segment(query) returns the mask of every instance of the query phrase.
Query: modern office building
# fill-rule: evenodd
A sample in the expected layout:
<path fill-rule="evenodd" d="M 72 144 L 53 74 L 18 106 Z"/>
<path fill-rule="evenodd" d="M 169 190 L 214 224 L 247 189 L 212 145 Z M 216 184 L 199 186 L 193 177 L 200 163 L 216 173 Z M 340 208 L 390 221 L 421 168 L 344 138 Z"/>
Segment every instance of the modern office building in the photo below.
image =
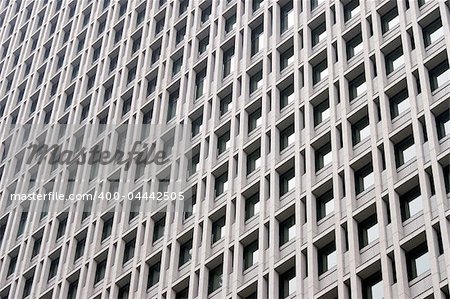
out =
<path fill-rule="evenodd" d="M 450 1 L 436 0 L 272 0 L 72 0 L 1 0 L 0 5 L 0 243 L 0 298 L 168 298 L 449 298 L 450 260 L 450 69 Z M 168 155 L 168 163 L 161 165 L 77 164 L 34 163 L 27 160 L 27 148 L 31 143 L 57 145 L 76 150 L 97 145 L 102 149 L 130 151 L 132 137 L 154 144 Z M 53 194 L 92 196 L 76 200 L 12 200 L 16 194 Z M 137 194 L 175 192 L 171 200 L 137 200 Z M 111 191 L 113 200 L 101 199 Z"/>

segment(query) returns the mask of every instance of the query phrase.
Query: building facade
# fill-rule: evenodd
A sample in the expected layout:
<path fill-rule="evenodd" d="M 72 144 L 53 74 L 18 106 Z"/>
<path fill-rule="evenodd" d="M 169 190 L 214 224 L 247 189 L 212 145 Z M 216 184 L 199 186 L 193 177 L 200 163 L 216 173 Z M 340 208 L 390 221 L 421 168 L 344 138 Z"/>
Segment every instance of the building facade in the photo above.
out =
<path fill-rule="evenodd" d="M 0 0 L 0 246 L 0 298 L 449 298 L 450 252 L 450 116 L 450 74 L 448 58 L 450 53 L 450 4 L 448 0 L 368 0 L 154 0 L 76 0 L 72 1 Z M 60 145 L 75 151 L 97 145 L 104 150 L 129 152 L 136 137 L 167 153 L 168 163 L 162 165 L 76 164 L 35 163 L 26 160 L 28 144 Z M 12 200 L 17 194 L 58 194 L 90 195 L 76 200 Z M 153 192 L 176 194 L 171 200 L 140 199 Z"/>

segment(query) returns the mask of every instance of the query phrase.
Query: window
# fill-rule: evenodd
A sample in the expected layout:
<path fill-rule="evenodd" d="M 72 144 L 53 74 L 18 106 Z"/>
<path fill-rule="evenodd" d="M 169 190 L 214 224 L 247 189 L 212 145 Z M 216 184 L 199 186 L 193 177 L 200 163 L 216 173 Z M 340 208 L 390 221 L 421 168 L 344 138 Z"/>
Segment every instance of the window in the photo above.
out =
<path fill-rule="evenodd" d="M 230 144 L 230 133 L 231 132 L 227 131 L 218 138 L 218 155 L 222 154 L 223 153 L 229 148 Z"/>
<path fill-rule="evenodd" d="M 401 209 L 401 213 L 402 221 L 405 221 L 416 215 L 422 211 L 422 202 L 420 188 L 417 186 L 415 187 L 399 197 Z"/>
<path fill-rule="evenodd" d="M 198 153 L 194 155 L 193 155 L 189 162 L 189 173 L 188 171 L 189 176 L 190 176 L 194 175 L 197 171 L 198 163 L 199 165 L 200 154 Z"/>
<path fill-rule="evenodd" d="M 373 169 L 371 164 L 368 164 L 356 172 L 355 173 L 355 187 L 356 195 L 357 195 L 367 190 L 373 186 L 374 184 L 374 180 Z"/>
<path fill-rule="evenodd" d="M 159 282 L 161 266 L 161 264 L 158 260 L 158 262 L 149 268 L 149 272 L 147 282 L 147 289 L 151 288 Z"/>
<path fill-rule="evenodd" d="M 235 29 L 236 21 L 236 14 L 233 14 L 225 20 L 225 33 L 228 33 Z"/>
<path fill-rule="evenodd" d="M 294 125 L 292 124 L 280 132 L 280 151 L 282 151 L 295 142 Z"/>
<path fill-rule="evenodd" d="M 31 257 L 33 258 L 39 254 L 40 249 L 42 241 L 42 237 L 38 237 L 40 238 L 35 239 L 33 246 L 32 252 L 32 256 Z"/>
<path fill-rule="evenodd" d="M 207 6 L 206 8 L 202 9 L 201 14 L 201 23 L 205 23 L 209 20 L 211 13 L 211 5 Z"/>
<path fill-rule="evenodd" d="M 259 193 L 257 193 L 246 199 L 245 200 L 245 221 L 246 221 L 259 214 L 260 206 Z"/>
<path fill-rule="evenodd" d="M 155 36 L 159 34 L 159 33 L 163 31 L 165 23 L 165 18 L 161 18 L 163 19 L 158 20 L 155 25 Z"/>
<path fill-rule="evenodd" d="M 443 28 L 441 19 L 440 18 L 434 21 L 423 29 L 424 44 L 426 48 L 427 47 L 440 39 L 444 36 Z"/>
<path fill-rule="evenodd" d="M 49 274 L 48 279 L 49 280 L 56 276 L 58 268 L 59 262 L 59 257 L 53 259 L 50 264 Z"/>
<path fill-rule="evenodd" d="M 115 56 L 110 58 L 109 72 L 113 72 L 111 71 L 115 70 L 116 67 L 118 62 L 118 57 L 117 55 Z"/>
<path fill-rule="evenodd" d="M 254 151 L 250 154 L 247 157 L 247 175 L 248 175 L 255 171 L 256 169 L 260 167 L 261 161 L 260 156 L 261 158 L 261 153 L 259 147 L 258 149 Z"/>
<path fill-rule="evenodd" d="M 359 241 L 360 249 L 361 249 L 373 242 L 377 240 L 379 236 L 379 234 L 376 215 L 372 215 L 358 225 L 359 233 Z"/>
<path fill-rule="evenodd" d="M 382 277 L 380 273 L 376 273 L 363 281 L 362 284 L 363 294 L 363 298 L 372 299 L 383 299 L 384 297 L 384 289 L 383 284 Z"/>
<path fill-rule="evenodd" d="M 131 97 L 127 99 L 126 98 L 123 102 L 122 109 L 122 117 L 128 113 L 131 109 L 132 103 L 132 99 Z"/>
<path fill-rule="evenodd" d="M 253 12 L 257 11 L 260 8 L 263 1 L 261 0 L 252 0 L 252 8 Z"/>
<path fill-rule="evenodd" d="M 393 9 L 384 15 L 382 16 L 381 21 L 382 29 L 382 33 L 384 34 L 399 24 L 399 19 L 398 12 L 397 8 L 395 8 Z"/>
<path fill-rule="evenodd" d="M 136 239 L 134 237 L 133 239 L 125 243 L 123 259 L 123 264 L 124 264 L 133 258 L 135 250 L 135 243 Z"/>
<path fill-rule="evenodd" d="M 280 176 L 279 180 L 280 188 L 280 197 L 284 195 L 289 192 L 295 188 L 295 172 L 294 168 L 291 168 L 291 169 L 281 175 Z"/>
<path fill-rule="evenodd" d="M 344 18 L 345 22 L 349 21 L 351 19 L 357 14 L 359 13 L 360 9 L 359 4 L 359 0 L 353 0 L 344 6 Z"/>
<path fill-rule="evenodd" d="M 215 197 L 217 198 L 228 190 L 228 173 L 226 172 L 215 179 Z"/>
<path fill-rule="evenodd" d="M 75 281 L 69 284 L 67 299 L 76 299 L 78 285 L 78 281 Z"/>
<path fill-rule="evenodd" d="M 182 266 L 190 261 L 192 257 L 192 239 L 188 241 L 180 246 L 179 265 L 179 267 L 183 267 Z"/>
<path fill-rule="evenodd" d="M 316 46 L 318 44 L 324 40 L 326 39 L 326 27 L 324 22 L 317 27 L 313 29 L 311 33 L 312 37 L 312 47 Z"/>
<path fill-rule="evenodd" d="M 234 53 L 235 55 L 234 47 L 231 48 L 224 52 L 223 61 L 223 77 L 226 77 L 234 71 L 234 66 L 233 61 Z"/>
<path fill-rule="evenodd" d="M 176 90 L 169 95 L 168 107 L 167 116 L 167 122 L 168 122 L 174 118 L 176 114 L 176 109 L 179 92 L 180 91 Z"/>
<path fill-rule="evenodd" d="M 225 224 L 225 216 L 223 216 L 220 218 L 212 223 L 212 236 L 211 243 L 213 244 L 222 239 L 223 235 L 223 232 Z"/>
<path fill-rule="evenodd" d="M 350 101 L 351 101 L 361 96 L 362 96 L 362 94 L 366 92 L 366 83 L 365 76 L 366 75 L 362 74 L 360 75 L 351 81 L 349 83 L 349 87 Z"/>
<path fill-rule="evenodd" d="M 325 2 L 324 0 L 311 0 L 311 10 L 313 10 Z"/>
<path fill-rule="evenodd" d="M 17 261 L 18 256 L 16 255 L 12 257 L 10 257 L 10 260 L 8 268 L 7 277 L 8 277 L 14 273 L 16 267 Z"/>
<path fill-rule="evenodd" d="M 129 297 L 129 284 L 128 284 L 124 286 L 119 289 L 118 294 L 118 299 L 128 299 Z"/>
<path fill-rule="evenodd" d="M 178 30 L 177 29 L 175 43 L 177 45 L 183 41 L 186 31 L 186 27 L 183 27 Z"/>
<path fill-rule="evenodd" d="M 113 223 L 113 217 L 110 218 L 104 221 L 102 232 L 102 241 L 109 237 L 111 235 Z"/>
<path fill-rule="evenodd" d="M 153 49 L 151 59 L 151 64 L 152 64 L 156 63 L 159 59 L 161 54 L 161 47 L 157 47 L 159 48 Z"/>
<path fill-rule="evenodd" d="M 314 125 L 316 126 L 320 124 L 324 121 L 328 119 L 330 115 L 329 103 L 328 99 L 315 106 L 314 109 Z"/>
<path fill-rule="evenodd" d="M 208 294 L 210 294 L 222 287 L 222 274 L 223 272 L 222 265 L 220 265 L 211 270 L 209 270 L 208 289 Z"/>
<path fill-rule="evenodd" d="M 293 63 L 294 59 L 294 49 L 295 48 L 291 47 L 290 48 L 283 52 L 280 56 L 280 67 L 281 71 L 283 70 Z"/>
<path fill-rule="evenodd" d="M 359 143 L 363 140 L 370 137 L 370 131 L 369 120 L 367 116 L 352 125 L 352 140 L 353 146 L 357 145 Z"/>
<path fill-rule="evenodd" d="M 280 109 L 282 109 L 291 103 L 294 102 L 295 98 L 294 92 L 294 88 L 293 84 L 291 84 L 280 92 Z"/>
<path fill-rule="evenodd" d="M 76 247 L 74 260 L 76 261 L 82 257 L 84 253 L 85 246 L 86 240 L 84 237 L 83 239 L 79 240 L 77 240 L 77 243 Z"/>
<path fill-rule="evenodd" d="M 313 85 L 314 85 L 323 80 L 328 74 L 327 63 L 326 59 L 325 59 L 315 66 L 313 68 Z"/>
<path fill-rule="evenodd" d="M 295 215 L 292 215 L 279 224 L 279 246 L 282 246 L 295 238 L 296 234 L 295 221 Z"/>
<path fill-rule="evenodd" d="M 408 96 L 408 92 L 406 88 L 395 95 L 391 98 L 390 99 L 390 108 L 391 118 L 393 119 L 407 111 L 410 107 Z"/>
<path fill-rule="evenodd" d="M 315 151 L 315 164 L 316 172 L 320 170 L 332 162 L 331 143 L 328 143 L 323 146 Z"/>
<path fill-rule="evenodd" d="M 444 167 L 443 168 L 444 178 L 445 190 L 448 195 L 450 192 L 450 166 L 448 165 Z"/>
<path fill-rule="evenodd" d="M 281 8 L 280 14 L 281 14 L 280 18 L 281 22 L 280 28 L 281 30 L 281 34 L 283 33 L 293 26 L 294 22 L 293 2 L 291 1 L 290 1 L 282 7 Z"/>
<path fill-rule="evenodd" d="M 447 109 L 447 110 L 442 113 L 437 117 L 436 118 L 437 132 L 439 140 L 440 140 L 446 137 L 446 136 L 450 135 L 450 110 Z"/>
<path fill-rule="evenodd" d="M 258 262 L 258 240 L 254 241 L 248 245 L 244 247 L 244 268 L 242 269 L 246 270 L 248 269 Z"/>
<path fill-rule="evenodd" d="M 59 226 L 58 227 L 56 239 L 57 239 L 61 238 L 64 234 L 66 229 L 67 223 L 67 217 L 63 219 L 62 218 L 59 222 Z"/>
<path fill-rule="evenodd" d="M 319 221 L 324 218 L 333 213 L 334 213 L 334 206 L 333 193 L 333 189 L 326 191 L 323 195 L 319 196 L 316 200 L 317 204 L 316 210 L 317 208 L 317 221 Z"/>
<path fill-rule="evenodd" d="M 180 0 L 179 5 L 179 15 L 183 15 L 182 14 L 187 11 L 189 4 L 189 0 Z"/>
<path fill-rule="evenodd" d="M 172 75 L 173 77 L 177 75 L 181 70 L 182 67 L 183 57 L 181 57 L 177 59 L 173 62 L 172 69 Z"/>
<path fill-rule="evenodd" d="M 231 102 L 232 104 L 232 99 L 231 94 L 228 95 L 224 97 L 225 98 L 220 99 L 220 116 L 224 115 L 224 114 L 230 110 Z"/>
<path fill-rule="evenodd" d="M 334 241 L 318 250 L 318 261 L 319 275 L 320 275 L 330 270 L 334 267 L 336 266 L 336 249 Z"/>
<path fill-rule="evenodd" d="M 450 73 L 448 61 L 447 59 L 446 61 L 441 63 L 433 69 L 429 71 L 429 75 L 431 88 L 431 91 L 435 91 L 437 89 L 441 87 L 445 84 L 450 80 Z"/>
<path fill-rule="evenodd" d="M 346 47 L 347 55 L 347 59 L 349 59 L 360 53 L 363 49 L 362 36 L 362 34 L 360 33 L 354 37 L 347 42 Z"/>
<path fill-rule="evenodd" d="M 164 217 L 159 220 L 155 222 L 153 232 L 153 243 L 157 241 L 163 237 L 164 233 L 165 222 L 165 218 Z"/>
<path fill-rule="evenodd" d="M 251 35 L 251 56 L 253 56 L 262 50 L 264 44 L 263 37 L 264 37 L 263 32 L 263 26 L 261 23 L 260 25 L 252 30 Z"/>
<path fill-rule="evenodd" d="M 189 287 L 187 287 L 182 290 L 178 292 L 177 293 L 175 299 L 190 299 L 188 298 L 189 294 Z"/>
<path fill-rule="evenodd" d="M 203 95 L 204 91 L 204 83 L 206 76 L 206 69 L 204 69 L 202 70 L 196 74 L 195 87 L 196 85 L 195 93 L 196 99 L 200 98 Z"/>
<path fill-rule="evenodd" d="M 286 298 L 292 295 L 296 292 L 296 279 L 295 268 L 293 267 L 279 276 L 279 298 Z"/>
<path fill-rule="evenodd" d="M 23 292 L 23 298 L 25 298 L 29 296 L 31 292 L 31 289 L 33 284 L 33 280 L 34 276 L 31 277 L 26 279 Z"/>
<path fill-rule="evenodd" d="M 190 136 L 194 137 L 198 135 L 201 132 L 203 120 L 203 115 L 198 116 L 196 119 L 192 121 L 192 135 Z"/>
<path fill-rule="evenodd" d="M 261 125 L 262 117 L 261 119 L 262 114 L 262 110 L 260 107 L 253 112 L 249 114 L 248 123 L 248 130 L 249 134 L 251 132 Z"/>
<path fill-rule="evenodd" d="M 209 36 L 206 36 L 206 37 L 200 40 L 199 42 L 198 55 L 200 55 L 207 51 L 207 50 L 209 43 Z"/>
<path fill-rule="evenodd" d="M 257 90 L 262 86 L 262 71 L 260 70 L 250 78 L 250 94 L 251 94 Z"/>
<path fill-rule="evenodd" d="M 183 216 L 184 220 L 189 219 L 193 214 L 195 208 L 196 202 L 196 193 L 194 193 L 190 198 L 183 201 Z"/>
<path fill-rule="evenodd" d="M 144 19 L 145 19 L 145 14 L 146 12 L 147 11 L 143 10 L 137 13 L 136 22 L 137 25 L 141 24 Z"/>
<path fill-rule="evenodd" d="M 97 265 L 94 280 L 94 284 L 96 284 L 102 280 L 103 280 L 104 276 L 105 276 L 107 259 L 106 258 L 101 261 L 97 263 Z"/>
<path fill-rule="evenodd" d="M 386 70 L 386 71 L 388 75 L 393 72 L 397 70 L 404 65 L 404 59 L 402 47 L 400 46 L 393 51 L 387 55 L 385 56 Z"/>
<path fill-rule="evenodd" d="M 395 149 L 396 165 L 397 168 L 401 166 L 411 160 L 415 158 L 415 149 L 413 136 L 411 135 L 395 145 Z"/>
<path fill-rule="evenodd" d="M 430 270 L 430 261 L 426 242 L 425 242 L 412 250 L 406 254 L 407 267 L 408 275 L 408 280 L 410 281 Z"/>

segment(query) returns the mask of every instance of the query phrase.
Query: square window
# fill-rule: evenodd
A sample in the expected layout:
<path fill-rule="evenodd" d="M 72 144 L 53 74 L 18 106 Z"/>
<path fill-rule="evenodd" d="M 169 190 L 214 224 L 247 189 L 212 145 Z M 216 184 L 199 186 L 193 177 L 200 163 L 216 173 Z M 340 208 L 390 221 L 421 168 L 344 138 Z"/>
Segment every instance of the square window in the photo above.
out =
<path fill-rule="evenodd" d="M 220 218 L 212 223 L 212 236 L 211 243 L 213 244 L 222 239 L 224 235 L 223 232 L 225 225 L 225 216 L 223 216 Z"/>
<path fill-rule="evenodd" d="M 257 193 L 246 199 L 245 200 L 245 221 L 246 221 L 259 214 L 260 210 L 260 204 L 259 193 Z"/>
<path fill-rule="evenodd" d="M 280 14 L 280 18 L 281 22 L 280 26 L 281 34 L 288 30 L 290 28 L 294 25 L 294 18 L 293 3 L 294 2 L 290 1 L 289 2 L 282 7 L 281 6 Z"/>
<path fill-rule="evenodd" d="M 325 59 L 315 66 L 313 68 L 313 85 L 315 85 L 321 81 L 327 76 L 328 76 L 328 72 L 327 63 L 326 59 Z"/>
<path fill-rule="evenodd" d="M 360 33 L 348 41 L 347 42 L 346 46 L 347 54 L 347 58 L 348 60 L 353 57 L 362 52 L 364 48 L 363 46 L 362 39 L 362 34 Z"/>
<path fill-rule="evenodd" d="M 448 60 L 446 60 L 431 70 L 429 72 L 430 83 L 431 87 L 431 91 L 435 91 L 437 89 L 441 87 L 450 81 L 450 72 L 449 67 Z"/>
<path fill-rule="evenodd" d="M 191 239 L 180 246 L 179 263 L 179 267 L 181 267 L 190 261 L 192 257 L 192 239 Z"/>
<path fill-rule="evenodd" d="M 370 133 L 369 118 L 366 116 L 354 124 L 352 126 L 352 140 L 353 146 L 357 145 L 359 143 L 363 140 L 370 137 Z"/>
<path fill-rule="evenodd" d="M 360 12 L 359 0 L 352 0 L 344 6 L 344 21 L 346 22 L 350 20 Z"/>
<path fill-rule="evenodd" d="M 263 25 L 262 24 L 252 30 L 251 35 L 251 56 L 253 56 L 255 55 L 263 49 L 264 43 L 263 37 L 264 37 L 263 33 L 264 33 L 263 29 Z"/>
<path fill-rule="evenodd" d="M 376 273 L 363 281 L 362 283 L 363 295 L 364 298 L 377 299 L 383 299 L 384 297 L 384 288 L 381 274 L 380 273 Z"/>
<path fill-rule="evenodd" d="M 366 92 L 366 81 L 365 76 L 366 75 L 362 74 L 357 77 L 351 81 L 349 83 L 349 87 L 350 101 L 352 101 L 361 96 Z"/>
<path fill-rule="evenodd" d="M 127 242 L 126 243 L 124 248 L 123 263 L 124 264 L 133 258 L 135 250 L 135 246 L 136 240 L 134 237 L 133 239 Z"/>
<path fill-rule="evenodd" d="M 248 245 L 244 247 L 244 268 L 242 269 L 246 270 L 253 266 L 254 265 L 258 262 L 258 241 L 254 241 Z"/>
<path fill-rule="evenodd" d="M 366 246 L 375 241 L 379 239 L 379 234 L 377 220 L 376 214 L 368 218 L 362 222 L 358 225 L 359 233 L 359 241 L 360 249 L 364 248 Z"/>
<path fill-rule="evenodd" d="M 416 215 L 422 211 L 422 200 L 421 195 L 420 188 L 417 186 L 407 192 L 399 197 L 401 207 L 401 211 L 402 221 L 405 221 Z"/>
<path fill-rule="evenodd" d="M 198 54 L 200 55 L 206 52 L 209 44 L 209 36 L 206 36 L 206 37 L 199 41 L 199 43 Z"/>
<path fill-rule="evenodd" d="M 231 107 L 232 99 L 231 94 L 228 95 L 224 97 L 225 98 L 220 99 L 220 116 L 222 116 L 229 111 Z"/>
<path fill-rule="evenodd" d="M 94 284 L 96 284 L 102 280 L 104 280 L 103 279 L 105 275 L 106 269 L 107 260 L 106 258 L 101 261 L 97 263 L 95 275 L 94 280 Z"/>
<path fill-rule="evenodd" d="M 215 179 L 215 196 L 216 198 L 228 191 L 228 172 L 226 172 Z"/>
<path fill-rule="evenodd" d="M 385 56 L 386 70 L 386 71 L 388 75 L 402 67 L 404 64 L 404 57 L 402 47 L 400 46 L 393 51 L 387 55 Z"/>
<path fill-rule="evenodd" d="M 411 135 L 395 145 L 395 149 L 396 165 L 397 168 L 410 161 L 415 158 L 416 155 L 415 150 L 415 146 L 413 136 Z"/>
<path fill-rule="evenodd" d="M 331 189 L 326 192 L 320 196 L 316 199 L 317 203 L 317 208 L 316 206 L 317 212 L 317 221 L 319 221 L 324 218 L 333 213 L 334 213 L 334 205 L 333 194 L 333 190 Z"/>
<path fill-rule="evenodd" d="M 260 107 L 253 112 L 249 114 L 248 123 L 248 130 L 249 134 L 251 132 L 261 125 L 262 119 L 262 110 Z"/>
<path fill-rule="evenodd" d="M 315 164 L 316 172 L 320 170 L 331 163 L 332 161 L 331 143 L 328 143 L 323 146 L 315 151 Z"/>
<path fill-rule="evenodd" d="M 356 195 L 357 195 L 365 191 L 370 189 L 374 184 L 374 180 L 373 169 L 371 164 L 368 164 L 359 170 L 355 172 L 355 187 Z"/>
<path fill-rule="evenodd" d="M 294 92 L 294 86 L 295 85 L 291 84 L 280 92 L 280 109 L 282 109 L 290 104 L 294 102 L 295 97 Z"/>
<path fill-rule="evenodd" d="M 149 272 L 147 282 L 147 289 L 151 288 L 159 282 L 161 266 L 161 264 L 158 260 L 158 262 L 149 268 Z"/>
<path fill-rule="evenodd" d="M 223 77 L 226 77 L 231 74 L 234 70 L 234 53 L 235 55 L 234 47 L 232 47 L 224 52 L 223 61 Z"/>
<path fill-rule="evenodd" d="M 295 215 L 292 215 L 279 224 L 279 246 L 282 246 L 292 240 L 295 239 L 296 235 L 295 219 Z"/>
<path fill-rule="evenodd" d="M 228 33 L 235 29 L 236 21 L 236 14 L 233 14 L 225 20 L 225 33 Z"/>
<path fill-rule="evenodd" d="M 222 287 L 222 277 L 223 269 L 221 264 L 213 269 L 209 270 L 208 289 L 208 294 L 210 294 Z"/>
<path fill-rule="evenodd" d="M 280 56 L 280 70 L 282 71 L 294 62 L 294 49 L 295 48 L 291 47 L 290 48 L 284 51 Z"/>
<path fill-rule="evenodd" d="M 408 97 L 408 92 L 406 88 L 395 95 L 391 98 L 390 99 L 390 105 L 391 119 L 393 119 L 407 111 L 410 107 L 410 105 Z"/>
<path fill-rule="evenodd" d="M 399 19 L 397 7 L 396 7 L 381 17 L 382 33 L 384 34 L 399 24 Z"/>
<path fill-rule="evenodd" d="M 162 218 L 154 223 L 153 236 L 153 243 L 159 240 L 163 237 L 164 233 L 165 225 L 165 217 Z"/>
<path fill-rule="evenodd" d="M 282 151 L 288 147 L 295 142 L 294 125 L 293 123 L 286 128 L 280 132 L 280 151 Z"/>
<path fill-rule="evenodd" d="M 316 46 L 318 44 L 324 40 L 326 39 L 326 27 L 324 22 L 317 27 L 315 28 L 311 31 L 312 41 L 312 47 Z"/>
<path fill-rule="evenodd" d="M 251 76 L 250 81 L 250 94 L 254 93 L 254 92 L 260 88 L 261 88 L 262 84 L 262 72 L 260 69 L 255 75 Z"/>
<path fill-rule="evenodd" d="M 194 193 L 190 198 L 183 201 L 183 219 L 186 220 L 193 216 L 193 213 L 195 209 L 196 203 L 196 193 Z"/>
<path fill-rule="evenodd" d="M 218 155 L 219 155 L 223 153 L 229 148 L 230 144 L 230 132 L 228 131 L 218 137 Z"/>
<path fill-rule="evenodd" d="M 449 135 L 450 135 L 450 110 L 446 110 L 437 117 L 436 118 L 437 131 L 439 140 L 443 139 L 444 138 Z"/>
<path fill-rule="evenodd" d="M 408 275 L 408 280 L 410 281 L 430 270 L 430 260 L 427 246 L 426 242 L 425 242 L 407 253 L 406 255 Z"/>
<path fill-rule="evenodd" d="M 316 126 L 320 124 L 324 121 L 328 119 L 330 115 L 329 103 L 328 99 L 315 106 L 314 109 L 314 125 Z"/>
<path fill-rule="evenodd" d="M 334 267 L 336 266 L 336 249 L 334 241 L 331 243 L 318 250 L 318 254 L 319 274 L 320 275 L 330 270 Z"/>
<path fill-rule="evenodd" d="M 423 30 L 424 43 L 425 47 L 427 47 L 440 39 L 444 36 L 444 33 L 441 19 L 440 18 L 427 25 Z"/>
<path fill-rule="evenodd" d="M 286 194 L 295 188 L 295 170 L 296 169 L 292 168 L 291 169 L 284 173 L 280 175 L 279 179 L 280 189 L 280 197 Z"/>
<path fill-rule="evenodd" d="M 293 267 L 279 276 L 279 298 L 283 298 L 281 299 L 287 298 L 292 295 L 295 294 L 296 290 L 296 277 L 295 268 Z"/>
<path fill-rule="evenodd" d="M 258 149 L 256 150 L 247 156 L 247 175 L 251 174 L 253 172 L 260 167 L 261 161 L 261 154 L 260 149 Z"/>

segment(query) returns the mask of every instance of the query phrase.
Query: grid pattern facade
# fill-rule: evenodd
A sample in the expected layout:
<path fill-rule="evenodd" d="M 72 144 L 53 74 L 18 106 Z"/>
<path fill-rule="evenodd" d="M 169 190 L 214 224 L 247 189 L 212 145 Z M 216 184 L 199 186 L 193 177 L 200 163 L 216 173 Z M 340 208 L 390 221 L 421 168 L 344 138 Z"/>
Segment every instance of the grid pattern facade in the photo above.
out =
<path fill-rule="evenodd" d="M 77 1 L 0 1 L 0 193 L 0 298 L 383 298 L 449 298 L 450 263 L 449 94 L 450 5 L 448 1 L 426 0 L 379 1 L 337 0 L 272 1 L 245 0 Z M 52 138 L 45 133 L 54 124 L 73 124 L 73 132 L 62 133 L 62 143 L 86 142 L 88 138 L 98 138 L 106 148 L 119 146 L 116 128 L 124 124 L 159 124 L 158 130 L 149 131 L 147 138 L 164 148 L 168 136 L 173 136 L 171 154 L 176 163 L 158 172 L 145 168 L 93 170 L 87 165 L 76 168 L 23 164 L 23 146 L 37 138 Z M 172 181 L 183 181 L 185 200 L 161 202 L 149 212 L 136 213 L 126 199 L 114 204 L 78 202 L 52 202 L 47 213 L 37 202 L 24 203 L 7 201 L 11 193 L 56 191 L 94 194 L 107 190 L 129 192 L 173 189 Z M 28 123 L 32 130 L 25 135 L 11 133 Z M 100 124 L 115 124 L 98 135 Z M 169 178 L 169 186 L 162 188 L 162 178 Z M 93 177 L 85 181 L 73 178 Z"/>

